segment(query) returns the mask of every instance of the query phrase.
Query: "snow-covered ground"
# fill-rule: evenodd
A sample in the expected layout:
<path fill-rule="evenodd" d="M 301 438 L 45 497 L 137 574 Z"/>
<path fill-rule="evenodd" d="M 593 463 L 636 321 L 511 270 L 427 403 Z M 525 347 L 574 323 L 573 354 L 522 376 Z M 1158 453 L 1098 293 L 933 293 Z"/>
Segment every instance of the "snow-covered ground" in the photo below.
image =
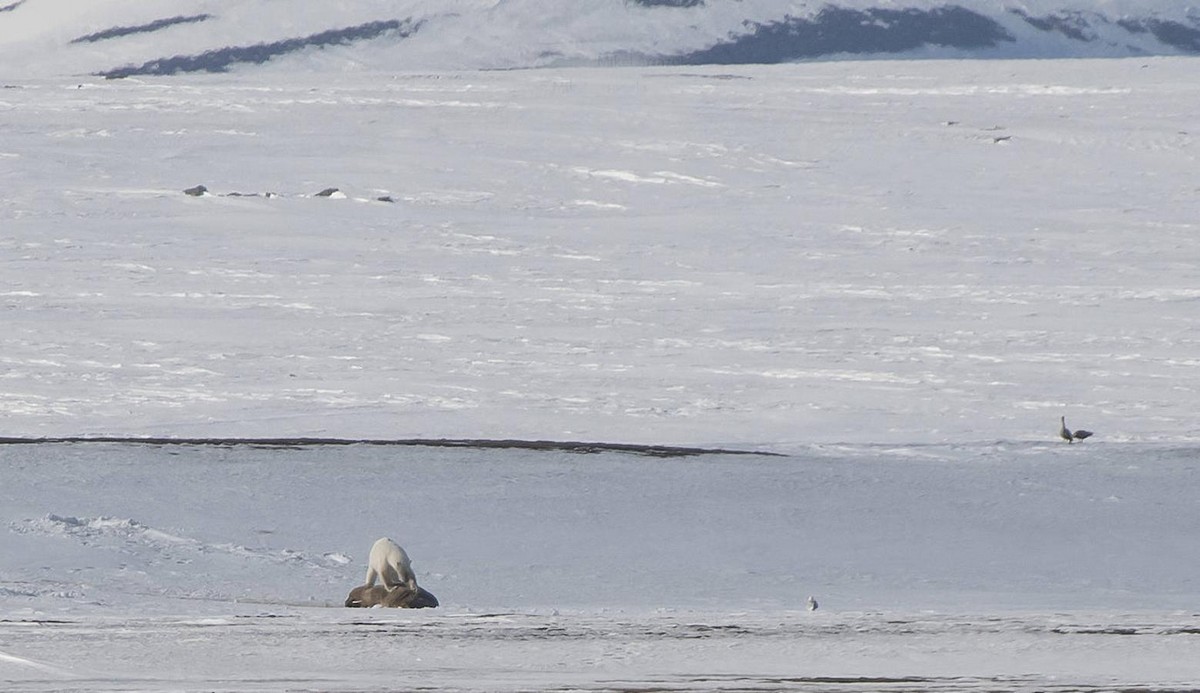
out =
<path fill-rule="evenodd" d="M 785 454 L 661 459 L 634 455 L 366 446 L 268 449 L 94 444 L 0 446 L 0 679 L 7 690 L 780 689 L 1171 689 L 1199 684 L 1196 549 L 1200 311 L 1195 58 L 1117 61 L 829 63 L 792 66 L 401 73 L 295 71 L 296 62 L 273 62 L 250 74 L 119 80 L 6 77 L 0 109 L 0 436 L 74 435 L 554 439 L 721 446 Z M 338 605 L 362 575 L 369 542 L 386 534 L 406 545 L 422 583 L 443 601 L 436 611 L 347 611 Z M 1070 447 L 1055 436 L 1062 415 L 1097 435 Z"/>
<path fill-rule="evenodd" d="M 1194 686 L 1200 679 L 1196 527 L 1200 525 L 1195 446 L 1044 443 L 952 446 L 813 446 L 787 457 L 706 456 L 657 460 L 634 455 L 359 447 L 277 449 L 80 444 L 1 447 L 0 606 L 0 678 L 6 690 L 743 690 L 1130 690 Z M 347 610 L 339 604 L 364 573 L 367 548 L 383 532 L 406 545 L 422 585 L 442 600 L 437 611 Z M 821 603 L 815 613 L 804 610 L 810 593 Z"/>
<path fill-rule="evenodd" d="M 771 67 L 342 75 L 291 72 L 283 65 L 247 76 L 15 82 L 2 92 L 0 286 L 3 429 L 6 435 L 115 434 L 546 438 L 662 443 L 910 442 L 1044 440 L 1055 435 L 1060 414 L 1106 441 L 1196 441 L 1200 314 L 1195 58 L 1139 61 L 855 63 Z M 213 194 L 193 198 L 180 191 L 200 183 Z"/>

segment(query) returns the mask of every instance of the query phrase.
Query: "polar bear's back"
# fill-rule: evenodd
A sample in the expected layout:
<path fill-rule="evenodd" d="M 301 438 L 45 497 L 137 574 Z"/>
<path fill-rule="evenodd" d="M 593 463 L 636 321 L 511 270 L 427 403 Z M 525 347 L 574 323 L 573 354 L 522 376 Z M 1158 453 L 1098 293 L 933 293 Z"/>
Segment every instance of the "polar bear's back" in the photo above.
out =
<path fill-rule="evenodd" d="M 416 587 L 416 579 L 411 567 L 411 562 L 406 552 L 399 544 L 387 537 L 383 537 L 377 540 L 371 548 L 368 561 L 369 565 L 365 584 L 369 586 L 374 585 L 377 576 L 388 589 L 401 585 L 406 585 L 415 591 Z"/>

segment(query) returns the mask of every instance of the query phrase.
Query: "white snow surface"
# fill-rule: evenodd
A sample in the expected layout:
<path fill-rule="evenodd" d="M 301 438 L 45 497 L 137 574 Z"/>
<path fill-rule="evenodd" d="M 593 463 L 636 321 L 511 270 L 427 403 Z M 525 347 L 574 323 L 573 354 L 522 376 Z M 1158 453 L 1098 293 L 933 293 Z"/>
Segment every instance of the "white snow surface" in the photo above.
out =
<path fill-rule="evenodd" d="M 947 442 L 1046 439 L 1061 416 L 1105 441 L 1196 441 L 1200 304 L 1195 58 L 1130 61 L 837 63 L 718 69 L 607 69 L 343 76 L 280 73 L 107 81 L 30 80 L 0 91 L 0 215 L 2 420 L 5 435 L 117 435 L 540 438 L 656 443 L 770 445 L 816 442 Z M 194 198 L 180 192 L 199 183 L 211 194 Z"/>
<path fill-rule="evenodd" d="M 1068 445 L 1049 442 L 953 446 L 811 446 L 786 457 L 705 456 L 665 460 L 626 455 L 362 446 L 294 449 L 91 444 L 0 446 L 0 556 L 0 681 L 6 690 L 239 690 L 648 690 L 1186 690 L 1200 682 L 1197 559 L 1196 448 L 1150 444 Z M 349 610 L 339 604 L 361 579 L 370 545 L 384 531 L 406 545 L 421 584 L 442 600 L 437 610 Z M 804 610 L 809 594 L 820 596 L 819 611 Z"/>
<path fill-rule="evenodd" d="M 368 446 L 288 448 L 82 444 L 0 445 L 0 683 L 5 690 L 935 690 L 1183 690 L 1200 684 L 1197 565 L 1200 351 L 1196 58 L 1109 61 L 828 63 L 767 67 L 586 69 L 490 72 L 296 73 L 274 64 L 246 74 L 124 79 L 8 77 L 0 98 L 0 427 L 4 436 L 127 436 L 560 439 L 718 446 L 783 453 L 783 457 L 714 455 L 664 460 L 636 455 Z M 341 608 L 377 536 L 399 540 L 442 607 L 427 612 Z M 1096 435 L 1071 446 L 1056 438 L 1060 416 Z"/>

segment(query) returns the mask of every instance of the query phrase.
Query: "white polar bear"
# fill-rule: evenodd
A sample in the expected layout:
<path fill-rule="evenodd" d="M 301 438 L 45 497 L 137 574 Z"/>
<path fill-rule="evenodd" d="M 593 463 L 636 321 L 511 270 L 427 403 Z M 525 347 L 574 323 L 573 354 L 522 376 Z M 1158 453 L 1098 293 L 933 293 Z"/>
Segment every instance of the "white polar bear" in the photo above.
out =
<path fill-rule="evenodd" d="M 412 569 L 410 559 L 402 547 L 387 537 L 376 540 L 370 551 L 365 584 L 367 587 L 374 586 L 377 576 L 388 589 L 403 585 L 414 592 L 418 590 L 415 574 Z"/>

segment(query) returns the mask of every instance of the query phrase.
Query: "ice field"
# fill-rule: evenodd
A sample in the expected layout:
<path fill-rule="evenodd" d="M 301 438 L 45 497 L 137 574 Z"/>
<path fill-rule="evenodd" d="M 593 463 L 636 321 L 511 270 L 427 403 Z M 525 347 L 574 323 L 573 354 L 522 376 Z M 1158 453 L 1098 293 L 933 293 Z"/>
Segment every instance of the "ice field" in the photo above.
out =
<path fill-rule="evenodd" d="M 1198 418 L 1200 346 L 1196 58 L 1068 61 L 843 62 L 772 66 L 439 72 L 310 72 L 272 63 L 253 73 L 163 78 L 4 78 L 0 113 L 0 437 L 85 436 L 547 439 L 697 446 L 776 453 L 659 458 L 627 453 L 370 446 L 294 447 L 5 444 L 0 453 L 0 688 L 19 691 L 758 690 L 1189 690 L 1200 686 Z M 370 541 L 385 534 L 402 542 L 441 608 L 430 611 L 347 610 L 339 604 L 362 576 Z M 1072 446 L 1056 437 L 1061 416 L 1097 435 Z"/>
<path fill-rule="evenodd" d="M 145 434 L 251 436 L 546 438 L 682 444 L 1046 440 L 1062 415 L 1112 441 L 1196 441 L 1200 302 L 1193 58 L 1139 61 L 831 63 L 773 67 L 329 75 L 266 69 L 249 77 L 16 83 L 0 93 L 3 203 L 4 427 L 7 435 Z M 212 194 L 193 198 L 180 192 L 198 184 Z"/>
<path fill-rule="evenodd" d="M 93 444 L 3 446 L 0 532 L 0 678 L 6 690 L 153 691 L 627 690 L 848 691 L 903 690 L 1188 690 L 1200 680 L 1197 558 L 1196 449 L 1191 446 L 1034 443 L 950 446 L 815 446 L 786 457 L 709 455 L 655 459 L 632 454 L 381 447 L 246 448 Z M 344 609 L 340 601 L 362 578 L 368 549 L 382 527 L 406 546 L 421 584 L 442 601 L 436 610 Z M 821 608 L 805 610 L 808 595 L 816 596 Z"/>

